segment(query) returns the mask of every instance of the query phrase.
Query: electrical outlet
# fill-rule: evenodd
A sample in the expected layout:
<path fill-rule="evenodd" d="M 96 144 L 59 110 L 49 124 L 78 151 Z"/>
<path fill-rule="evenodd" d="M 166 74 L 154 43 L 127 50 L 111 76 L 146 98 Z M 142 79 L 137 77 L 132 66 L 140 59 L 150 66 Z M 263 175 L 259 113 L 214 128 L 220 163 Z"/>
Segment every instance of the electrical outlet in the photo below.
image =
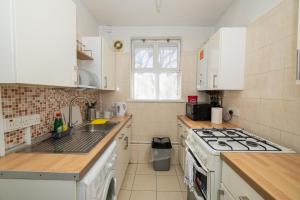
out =
<path fill-rule="evenodd" d="M 5 119 L 4 122 L 4 132 L 8 132 L 17 130 L 22 128 L 22 117 L 16 117 L 18 118 L 9 119 Z"/>
<path fill-rule="evenodd" d="M 227 111 L 232 110 L 233 112 L 233 116 L 240 116 L 240 110 L 238 108 L 228 107 Z"/>
<path fill-rule="evenodd" d="M 40 115 L 38 114 L 33 114 L 35 115 L 23 116 L 22 119 L 22 128 L 24 128 L 39 124 L 40 124 Z"/>

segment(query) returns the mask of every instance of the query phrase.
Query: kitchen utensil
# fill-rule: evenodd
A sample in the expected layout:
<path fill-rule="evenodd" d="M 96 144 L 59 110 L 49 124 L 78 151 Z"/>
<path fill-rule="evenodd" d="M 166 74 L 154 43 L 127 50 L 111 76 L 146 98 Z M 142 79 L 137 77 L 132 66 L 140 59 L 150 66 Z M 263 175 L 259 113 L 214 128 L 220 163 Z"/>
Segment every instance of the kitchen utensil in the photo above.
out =
<path fill-rule="evenodd" d="M 87 119 L 88 121 L 92 121 L 92 120 L 96 119 L 96 112 L 97 112 L 95 107 L 97 102 L 97 101 L 94 102 L 90 104 L 92 105 L 86 104 L 88 108 L 87 111 Z"/>

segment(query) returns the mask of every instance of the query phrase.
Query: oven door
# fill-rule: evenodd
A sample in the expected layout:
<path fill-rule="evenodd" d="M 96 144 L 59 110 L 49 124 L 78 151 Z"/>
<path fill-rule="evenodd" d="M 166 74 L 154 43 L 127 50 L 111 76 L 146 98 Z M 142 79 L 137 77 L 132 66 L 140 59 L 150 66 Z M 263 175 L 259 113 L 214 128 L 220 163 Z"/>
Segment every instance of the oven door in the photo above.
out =
<path fill-rule="evenodd" d="M 189 196 L 194 196 L 194 198 L 189 198 L 187 199 L 205 200 L 207 199 L 208 193 L 207 191 L 208 187 L 208 172 L 202 166 L 198 161 L 190 149 L 189 151 L 193 157 L 195 162 L 194 161 L 193 170 L 193 184 L 194 190 L 192 193 L 194 194 L 189 194 Z"/>
<path fill-rule="evenodd" d="M 207 199 L 207 190 L 208 180 L 207 171 L 205 171 L 203 167 L 197 162 L 196 161 L 193 168 L 193 172 L 194 190 L 195 196 L 199 198 L 196 199 L 201 199 L 201 198 L 205 200 Z"/>

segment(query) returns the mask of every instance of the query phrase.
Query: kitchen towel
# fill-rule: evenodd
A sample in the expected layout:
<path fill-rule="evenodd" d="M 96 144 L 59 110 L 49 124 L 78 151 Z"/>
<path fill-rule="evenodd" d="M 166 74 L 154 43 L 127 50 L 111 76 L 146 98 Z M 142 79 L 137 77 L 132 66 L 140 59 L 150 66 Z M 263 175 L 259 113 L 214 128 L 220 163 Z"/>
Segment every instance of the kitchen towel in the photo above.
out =
<path fill-rule="evenodd" d="M 195 160 L 194 159 L 190 152 L 186 149 L 186 156 L 185 165 L 184 180 L 185 184 L 187 184 L 189 188 L 190 191 L 192 192 L 194 190 L 193 179 L 193 168 Z"/>

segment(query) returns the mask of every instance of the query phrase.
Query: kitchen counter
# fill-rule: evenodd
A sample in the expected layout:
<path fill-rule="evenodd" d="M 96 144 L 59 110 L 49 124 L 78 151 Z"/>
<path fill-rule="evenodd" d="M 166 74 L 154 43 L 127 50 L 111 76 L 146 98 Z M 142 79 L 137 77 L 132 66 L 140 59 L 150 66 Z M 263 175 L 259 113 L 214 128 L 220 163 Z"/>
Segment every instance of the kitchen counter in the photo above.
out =
<path fill-rule="evenodd" d="M 214 124 L 210 122 L 212 121 L 194 121 L 184 115 L 178 115 L 177 118 L 181 121 L 189 128 L 238 128 L 238 127 L 229 123 L 223 122 L 225 123 L 219 124 Z"/>
<path fill-rule="evenodd" d="M 300 154 L 287 153 L 283 154 L 267 153 L 221 153 L 221 158 L 254 189 L 265 199 L 272 200 L 278 199 L 287 200 L 300 200 Z"/>
<path fill-rule="evenodd" d="M 116 117 L 110 121 L 121 122 L 113 128 L 89 153 L 75 154 L 65 154 L 43 153 L 12 153 L 4 157 L 0 158 L 0 178 L 11 178 L 34 179 L 74 180 L 78 181 L 83 177 L 98 159 L 106 148 L 113 140 L 118 133 L 133 116 L 127 116 L 123 117 Z"/>

